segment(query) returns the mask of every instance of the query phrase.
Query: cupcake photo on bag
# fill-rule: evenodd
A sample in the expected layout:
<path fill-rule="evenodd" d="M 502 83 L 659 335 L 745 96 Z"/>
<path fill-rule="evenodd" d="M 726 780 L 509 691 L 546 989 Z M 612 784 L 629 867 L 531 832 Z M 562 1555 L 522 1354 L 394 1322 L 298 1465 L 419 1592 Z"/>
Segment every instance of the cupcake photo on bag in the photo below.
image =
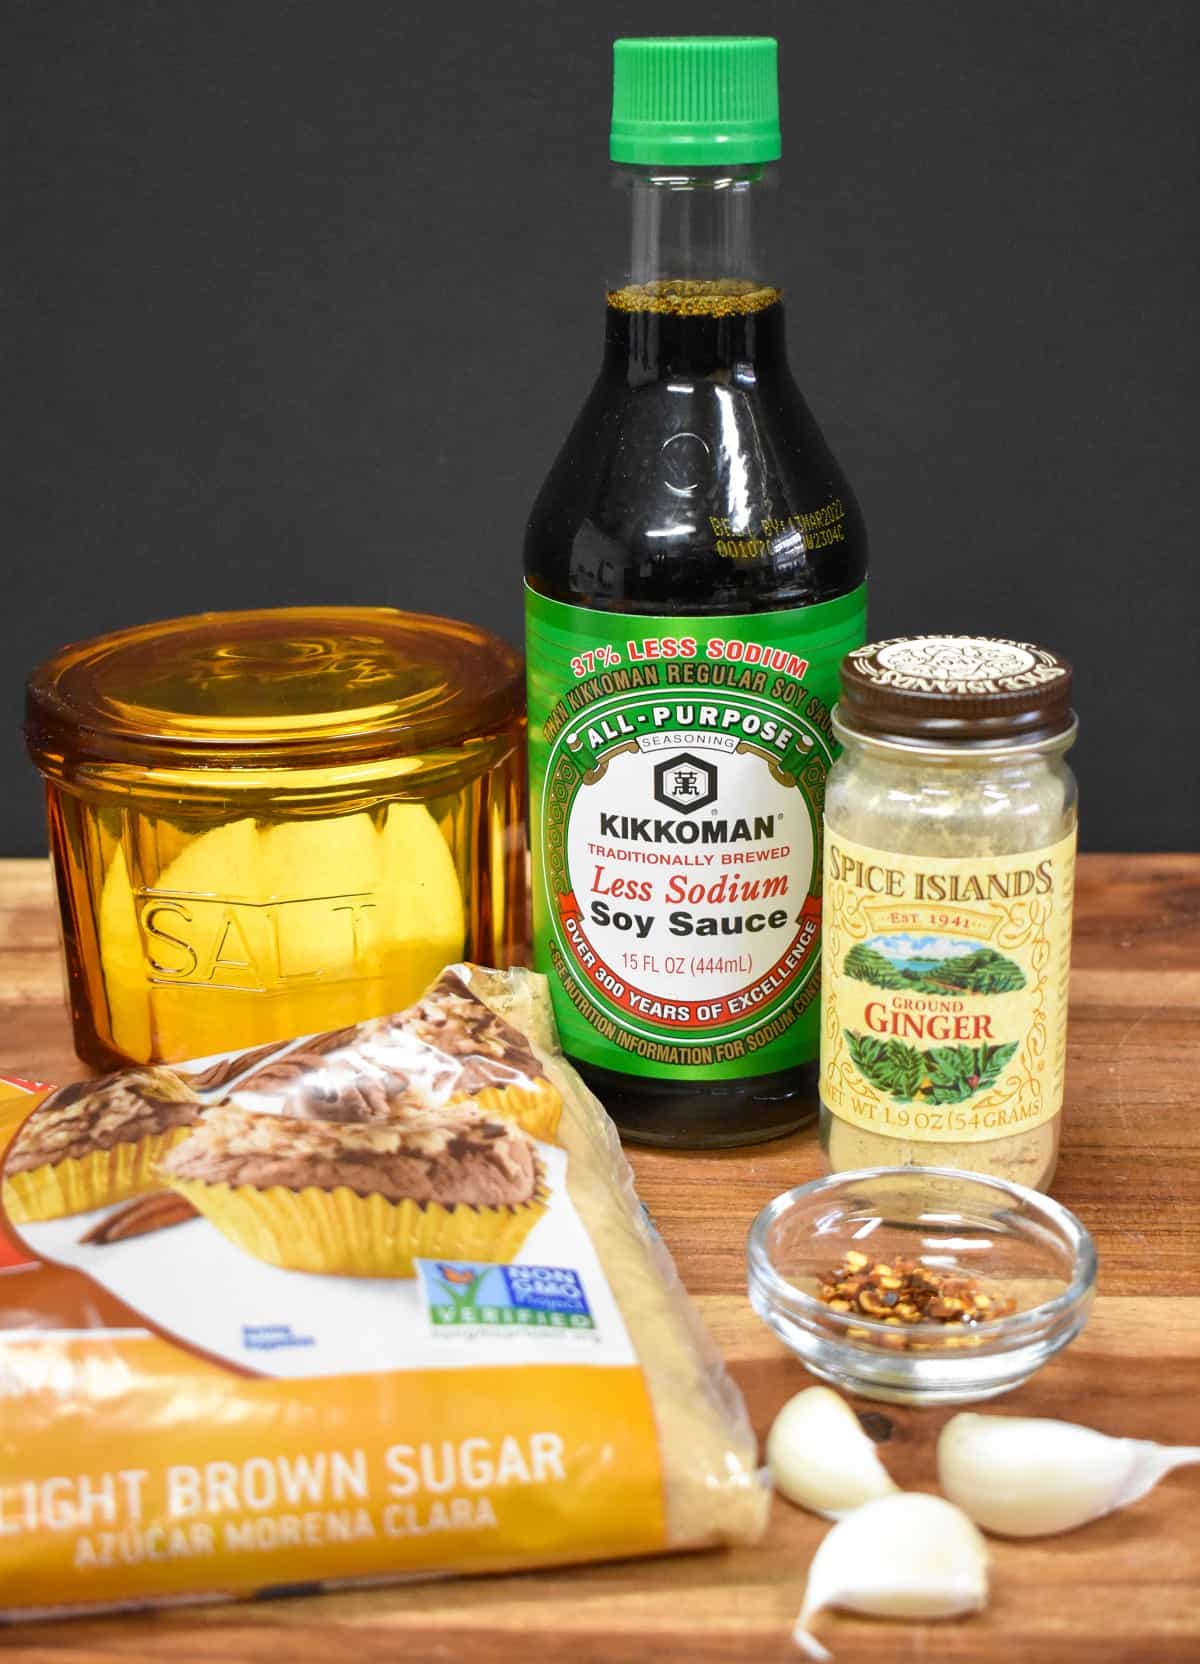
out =
<path fill-rule="evenodd" d="M 436 1108 L 467 1099 L 548 1144 L 556 1141 L 563 1101 L 525 1037 L 474 994 L 456 970 L 444 973 L 417 1004 L 397 1014 L 367 1020 L 351 1028 L 302 1039 L 227 1081 L 226 1098 L 243 1109 L 341 1122 L 390 1121 L 398 1104 Z"/>
<path fill-rule="evenodd" d="M 48 1096 L 21 1127 L 4 1161 L 3 1205 L 13 1224 L 51 1220 L 119 1203 L 161 1187 L 157 1163 L 198 1124 L 202 1103 L 177 1075 L 166 1069 L 144 1068 L 94 1081 L 71 1084 Z"/>
<path fill-rule="evenodd" d="M 561 1095 L 544 1073 L 543 1067 L 527 1038 L 484 1002 L 453 969 L 444 973 L 427 993 L 401 1020 L 412 1035 L 456 1061 L 460 1070 L 454 1094 L 469 1093 L 475 1102 L 515 1121 L 534 1138 L 555 1143 L 562 1111 Z"/>
<path fill-rule="evenodd" d="M 338 1119 L 251 1112 L 226 1102 L 207 1111 L 201 1124 L 160 1163 L 161 1177 L 234 1244 L 247 1253 L 285 1269 L 344 1276 L 406 1278 L 414 1275 L 413 1258 L 445 1258 L 504 1263 L 512 1261 L 548 1205 L 546 1179 L 532 1139 L 522 1128 L 467 1099 L 438 1107 L 392 1101 L 389 1118 Z"/>

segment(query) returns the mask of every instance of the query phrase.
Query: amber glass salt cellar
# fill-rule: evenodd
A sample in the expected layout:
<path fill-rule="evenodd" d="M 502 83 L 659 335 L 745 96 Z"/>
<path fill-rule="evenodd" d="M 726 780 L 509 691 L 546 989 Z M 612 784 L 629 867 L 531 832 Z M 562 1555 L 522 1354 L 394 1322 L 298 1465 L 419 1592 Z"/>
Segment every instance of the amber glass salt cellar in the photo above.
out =
<path fill-rule="evenodd" d="M 30 676 L 25 736 L 44 776 L 77 1051 L 97 1066 L 191 1058 L 340 1026 L 403 1008 L 453 959 L 505 964 L 522 957 L 525 933 L 524 784 L 520 660 L 502 641 L 465 623 L 378 608 L 297 608 L 197 616 L 133 628 L 65 648 Z"/>

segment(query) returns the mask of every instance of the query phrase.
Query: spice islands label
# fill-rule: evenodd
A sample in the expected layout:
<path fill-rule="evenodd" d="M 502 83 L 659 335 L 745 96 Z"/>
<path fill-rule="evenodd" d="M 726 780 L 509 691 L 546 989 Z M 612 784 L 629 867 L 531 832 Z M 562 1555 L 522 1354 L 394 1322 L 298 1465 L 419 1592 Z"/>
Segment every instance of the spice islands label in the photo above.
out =
<path fill-rule="evenodd" d="M 769 1073 L 817 1056 L 822 812 L 827 770 L 837 754 L 830 718 L 841 658 L 864 639 L 865 587 L 813 607 L 749 615 L 655 617 L 604 612 L 553 602 L 526 588 L 536 961 L 551 983 L 558 1024 L 568 1053 L 611 1070 L 679 1079 L 732 1078 Z"/>
<path fill-rule="evenodd" d="M 976 1142 L 1036 1129 L 1059 1112 L 1063 1097 L 1075 833 L 1054 845 L 1013 856 L 945 859 L 894 854 L 853 842 L 827 827 L 825 854 L 825 919 L 821 1049 L 821 1096 L 831 1113 L 859 1127 L 908 1140 Z"/>

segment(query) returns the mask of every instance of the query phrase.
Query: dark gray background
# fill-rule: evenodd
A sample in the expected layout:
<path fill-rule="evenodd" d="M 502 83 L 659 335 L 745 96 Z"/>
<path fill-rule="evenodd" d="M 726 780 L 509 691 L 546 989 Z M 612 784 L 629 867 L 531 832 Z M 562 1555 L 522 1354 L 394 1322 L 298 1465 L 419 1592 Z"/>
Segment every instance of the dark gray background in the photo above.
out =
<path fill-rule="evenodd" d="M 784 132 L 781 261 L 796 374 L 862 499 L 874 543 L 872 634 L 947 627 L 1031 638 L 1066 651 L 1077 663 L 1084 846 L 1174 850 L 1197 845 L 1197 267 L 1195 84 L 1200 63 L 1200 7 L 1193 1 L 810 0 L 807 4 L 509 3 L 470 7 L 363 0 L 9 2 L 4 34 L 14 126 L 8 314 L 8 562 L 0 629 L 0 853 L 37 853 L 43 844 L 39 793 L 18 733 L 25 670 L 60 643 L 134 621 L 208 608 L 325 601 L 382 603 L 462 614 L 520 639 L 520 546 L 526 510 L 598 362 L 610 207 L 606 154 L 611 39 L 616 33 L 751 30 L 780 35 Z"/>

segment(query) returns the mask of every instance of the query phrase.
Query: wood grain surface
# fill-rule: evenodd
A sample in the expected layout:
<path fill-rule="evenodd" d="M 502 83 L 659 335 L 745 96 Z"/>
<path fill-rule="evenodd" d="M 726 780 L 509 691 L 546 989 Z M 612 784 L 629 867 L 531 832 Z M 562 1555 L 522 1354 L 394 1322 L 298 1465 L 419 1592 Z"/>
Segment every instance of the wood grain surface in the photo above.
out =
<path fill-rule="evenodd" d="M 1085 857 L 1078 886 L 1064 1152 L 1053 1191 L 1088 1224 L 1100 1249 L 1100 1294 L 1087 1330 L 1071 1348 L 998 1406 L 1009 1412 L 1072 1418 L 1112 1433 L 1200 1444 L 1200 1142 L 1196 1113 L 1200 1042 L 1200 856 Z M 493 1664 L 562 1652 L 576 1664 L 798 1659 L 788 1636 L 823 1523 L 776 1500 L 766 1541 L 756 1549 L 560 1571 L 32 1626 L 0 1632 L 0 1650 L 33 1664 L 234 1664 L 262 1658 L 305 1664 L 351 1659 L 367 1664 Z M 992 1541 L 992 1598 L 987 1613 L 961 1622 L 903 1625 L 827 1615 L 818 1630 L 840 1661 L 956 1660 L 979 1664 L 1197 1664 L 1200 1659 L 1200 1467 L 1179 1470 L 1138 1506 L 1067 1536 L 1021 1544 Z M 744 1152 L 696 1155 L 631 1150 L 640 1190 L 744 1393 L 760 1436 L 784 1401 L 811 1378 L 752 1315 L 744 1295 L 744 1241 L 753 1214 L 778 1191 L 818 1175 L 822 1164 L 811 1132 Z M 42 862 L 0 861 L 0 1070 L 57 1081 L 85 1074 L 71 1053 L 48 872 Z M 948 1413 L 878 1406 L 892 1425 L 883 1456 L 900 1485 L 933 1490 L 933 1444 Z"/>

